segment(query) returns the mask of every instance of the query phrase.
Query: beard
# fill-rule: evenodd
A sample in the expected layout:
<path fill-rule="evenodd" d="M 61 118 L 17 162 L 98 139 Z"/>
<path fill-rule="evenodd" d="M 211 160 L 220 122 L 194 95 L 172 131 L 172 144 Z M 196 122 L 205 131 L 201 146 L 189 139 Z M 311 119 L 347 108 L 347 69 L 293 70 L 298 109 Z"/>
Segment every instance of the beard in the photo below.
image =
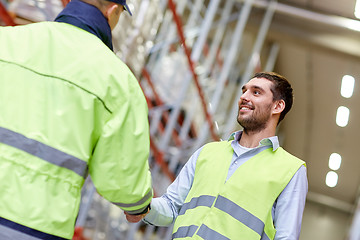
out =
<path fill-rule="evenodd" d="M 240 112 L 240 108 L 239 110 L 237 119 L 238 123 L 242 126 L 245 133 L 252 132 L 258 132 L 266 128 L 267 123 L 270 118 L 271 106 L 273 105 L 269 104 L 263 108 L 259 108 L 252 110 L 252 114 L 249 116 L 243 117 Z"/>

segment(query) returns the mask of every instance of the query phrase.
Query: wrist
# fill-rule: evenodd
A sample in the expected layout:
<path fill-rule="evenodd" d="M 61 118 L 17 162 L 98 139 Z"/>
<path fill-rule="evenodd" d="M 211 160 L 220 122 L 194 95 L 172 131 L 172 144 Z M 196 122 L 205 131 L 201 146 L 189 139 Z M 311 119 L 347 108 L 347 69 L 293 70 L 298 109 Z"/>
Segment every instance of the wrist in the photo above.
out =
<path fill-rule="evenodd" d="M 135 214 L 129 214 L 132 215 L 136 216 L 146 214 L 151 210 L 150 203 L 143 211 Z"/>

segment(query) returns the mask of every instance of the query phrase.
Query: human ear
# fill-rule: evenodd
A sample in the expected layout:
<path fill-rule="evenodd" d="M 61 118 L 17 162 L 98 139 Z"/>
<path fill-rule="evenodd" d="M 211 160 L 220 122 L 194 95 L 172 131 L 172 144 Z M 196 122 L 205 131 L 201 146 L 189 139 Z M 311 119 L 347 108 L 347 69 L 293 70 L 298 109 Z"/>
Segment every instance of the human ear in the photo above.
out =
<path fill-rule="evenodd" d="M 120 12 L 119 5 L 115 4 L 111 4 L 106 10 L 106 14 L 108 21 L 109 24 L 112 31 L 114 29 L 119 19 L 121 11 Z"/>
<path fill-rule="evenodd" d="M 285 108 L 285 102 L 282 98 L 281 100 L 277 100 L 274 104 L 273 108 L 273 112 L 274 114 L 281 113 Z"/>
<path fill-rule="evenodd" d="M 112 16 L 115 12 L 116 8 L 118 8 L 118 5 L 116 4 L 111 4 L 107 7 L 106 12 L 107 17 L 108 17 Z"/>

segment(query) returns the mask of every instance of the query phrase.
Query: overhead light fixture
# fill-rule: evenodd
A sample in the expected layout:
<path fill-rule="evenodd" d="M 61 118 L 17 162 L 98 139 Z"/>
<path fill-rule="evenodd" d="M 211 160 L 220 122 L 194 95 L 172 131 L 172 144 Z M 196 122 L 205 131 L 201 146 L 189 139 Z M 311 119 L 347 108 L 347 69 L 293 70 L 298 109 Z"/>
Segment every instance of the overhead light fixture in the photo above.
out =
<path fill-rule="evenodd" d="M 342 79 L 341 88 L 341 95 L 346 98 L 350 98 L 352 95 L 354 90 L 355 78 L 349 75 L 344 75 Z"/>
<path fill-rule="evenodd" d="M 333 171 L 329 171 L 326 176 L 326 185 L 330 187 L 335 187 L 337 185 L 338 181 L 338 175 L 337 173 Z"/>
<path fill-rule="evenodd" d="M 360 0 L 357 0 L 355 6 L 355 8 L 354 13 L 355 17 L 360 19 Z"/>
<path fill-rule="evenodd" d="M 338 170 L 340 168 L 342 159 L 341 155 L 337 153 L 332 153 L 329 158 L 329 168 L 332 170 Z"/>
<path fill-rule="evenodd" d="M 336 124 L 341 127 L 345 127 L 348 123 L 350 111 L 347 107 L 343 106 L 341 106 L 337 109 L 336 120 Z"/>

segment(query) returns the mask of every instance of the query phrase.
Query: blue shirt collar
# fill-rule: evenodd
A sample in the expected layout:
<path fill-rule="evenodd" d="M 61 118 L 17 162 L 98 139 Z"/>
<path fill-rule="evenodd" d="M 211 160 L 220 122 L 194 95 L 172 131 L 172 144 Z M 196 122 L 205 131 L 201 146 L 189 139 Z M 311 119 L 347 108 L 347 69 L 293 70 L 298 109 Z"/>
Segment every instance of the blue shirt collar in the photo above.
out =
<path fill-rule="evenodd" d="M 266 146 L 271 145 L 274 152 L 280 146 L 279 141 L 277 136 L 273 136 L 271 137 L 262 139 L 259 143 L 259 145 L 258 147 L 262 146 Z M 232 141 L 232 144 L 236 144 L 241 138 L 243 131 L 238 131 L 233 133 L 232 133 L 229 138 L 228 141 Z"/>
<path fill-rule="evenodd" d="M 102 40 L 102 42 L 108 46 L 112 50 L 113 50 L 111 29 L 109 25 L 107 20 L 100 10 L 93 6 L 84 2 L 77 0 L 71 0 L 67 5 L 60 13 L 56 18 L 55 21 L 60 22 L 68 23 L 75 26 L 80 28 L 93 34 Z"/>

